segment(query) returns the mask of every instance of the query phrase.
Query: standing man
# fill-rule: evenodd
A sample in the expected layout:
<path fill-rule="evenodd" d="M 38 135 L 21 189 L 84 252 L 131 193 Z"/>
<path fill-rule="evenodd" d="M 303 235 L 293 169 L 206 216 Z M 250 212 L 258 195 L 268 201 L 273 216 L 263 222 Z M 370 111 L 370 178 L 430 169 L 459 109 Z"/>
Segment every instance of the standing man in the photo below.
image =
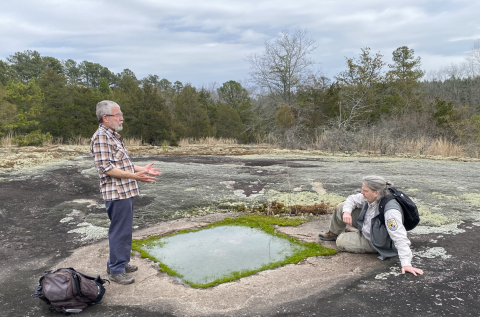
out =
<path fill-rule="evenodd" d="M 340 203 L 332 216 L 328 232 L 321 232 L 319 236 L 321 240 L 335 241 L 339 250 L 354 253 L 379 253 L 382 260 L 399 255 L 402 274 L 408 272 L 416 276 L 418 274 L 423 275 L 423 270 L 411 266 L 411 261 L 413 257 L 410 247 L 410 241 L 407 236 L 407 232 L 403 224 L 403 210 L 399 203 L 394 199 L 387 202 L 384 209 L 385 223 L 381 223 L 379 216 L 379 203 L 383 197 L 391 195 L 388 187 L 394 184 L 379 176 L 365 176 L 363 180 L 361 193 L 349 196 L 344 203 Z M 344 232 L 347 225 L 355 227 L 358 231 Z"/>
<path fill-rule="evenodd" d="M 133 165 L 119 133 L 122 129 L 123 115 L 118 104 L 112 101 L 105 100 L 98 103 L 96 107 L 96 114 L 100 125 L 91 140 L 90 149 L 93 156 L 95 165 L 100 178 L 100 188 L 111 223 L 109 229 L 109 258 L 107 264 L 107 272 L 111 280 L 120 284 L 131 284 L 135 279 L 128 274 L 138 270 L 137 266 L 129 264 L 132 240 L 133 220 L 133 197 L 139 195 L 138 181 L 150 183 L 154 183 L 156 178 L 148 175 L 160 175 L 159 168 L 152 168 L 154 162 L 142 167 Z"/>

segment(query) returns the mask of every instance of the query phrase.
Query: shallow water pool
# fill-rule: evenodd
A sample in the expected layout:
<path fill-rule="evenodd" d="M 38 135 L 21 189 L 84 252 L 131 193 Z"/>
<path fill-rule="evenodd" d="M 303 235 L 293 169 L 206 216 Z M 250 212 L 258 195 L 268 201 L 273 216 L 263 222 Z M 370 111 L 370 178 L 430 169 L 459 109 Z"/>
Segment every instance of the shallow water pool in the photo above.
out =
<path fill-rule="evenodd" d="M 258 270 L 265 264 L 282 261 L 296 252 L 301 250 L 305 247 L 281 237 L 270 235 L 259 229 L 241 226 L 221 226 L 213 228 L 161 238 L 149 246 L 144 246 L 143 249 L 159 261 L 182 276 L 182 280 L 189 283 L 206 284 L 236 272 L 248 270 Z"/>

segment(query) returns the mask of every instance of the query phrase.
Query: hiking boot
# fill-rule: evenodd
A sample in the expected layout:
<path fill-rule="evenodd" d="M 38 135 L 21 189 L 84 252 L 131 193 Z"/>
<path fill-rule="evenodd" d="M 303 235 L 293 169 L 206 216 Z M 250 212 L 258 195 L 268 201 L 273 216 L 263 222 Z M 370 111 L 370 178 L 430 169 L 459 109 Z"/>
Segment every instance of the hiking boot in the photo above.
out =
<path fill-rule="evenodd" d="M 335 241 L 337 239 L 338 235 L 333 233 L 330 231 L 326 232 L 322 232 L 319 234 L 319 238 L 322 240 L 327 241 Z"/>
<path fill-rule="evenodd" d="M 121 273 L 117 274 L 109 274 L 109 279 L 119 284 L 121 284 L 125 285 L 133 283 L 135 281 L 133 277 L 132 277 L 126 273 Z"/>
<path fill-rule="evenodd" d="M 128 264 L 126 264 L 125 267 L 125 271 L 126 273 L 130 273 L 134 272 L 138 270 L 138 267 L 134 265 Z"/>
<path fill-rule="evenodd" d="M 126 273 L 130 273 L 134 272 L 138 270 L 138 267 L 134 265 L 126 264 L 125 267 L 125 271 Z M 107 274 L 110 274 L 110 268 L 107 267 Z"/>

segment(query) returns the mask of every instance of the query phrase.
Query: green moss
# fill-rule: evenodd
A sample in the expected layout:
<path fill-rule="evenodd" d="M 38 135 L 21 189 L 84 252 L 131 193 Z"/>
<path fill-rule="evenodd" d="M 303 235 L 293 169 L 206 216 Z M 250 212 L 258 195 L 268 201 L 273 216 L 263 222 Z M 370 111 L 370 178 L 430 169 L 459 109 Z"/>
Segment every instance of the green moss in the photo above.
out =
<path fill-rule="evenodd" d="M 328 255 L 332 255 L 336 254 L 336 250 L 323 247 L 322 245 L 315 243 L 307 243 L 290 236 L 276 232 L 274 226 L 296 226 L 308 221 L 308 219 L 275 217 L 257 214 L 250 214 L 235 218 L 225 218 L 224 220 L 210 224 L 203 228 L 181 230 L 167 236 L 172 236 L 180 234 L 194 232 L 220 226 L 243 226 L 260 229 L 267 233 L 275 236 L 284 238 L 295 244 L 299 245 L 298 250 L 283 261 L 275 262 L 267 264 L 258 269 L 232 272 L 229 274 L 218 278 L 211 282 L 203 284 L 194 283 L 190 281 L 184 280 L 185 283 L 197 288 L 205 288 L 236 280 L 242 277 L 248 276 L 263 270 L 271 269 L 288 264 L 295 264 L 303 260 L 308 257 Z M 162 263 L 145 251 L 143 247 L 164 242 L 158 240 L 163 237 L 154 236 L 146 239 L 132 241 L 132 249 L 138 251 L 141 257 L 150 259 L 159 263 L 160 270 L 172 276 L 176 276 L 182 278 L 183 276 Z"/>
<path fill-rule="evenodd" d="M 237 211 L 240 212 L 246 211 L 247 208 L 243 205 L 237 207 Z"/>

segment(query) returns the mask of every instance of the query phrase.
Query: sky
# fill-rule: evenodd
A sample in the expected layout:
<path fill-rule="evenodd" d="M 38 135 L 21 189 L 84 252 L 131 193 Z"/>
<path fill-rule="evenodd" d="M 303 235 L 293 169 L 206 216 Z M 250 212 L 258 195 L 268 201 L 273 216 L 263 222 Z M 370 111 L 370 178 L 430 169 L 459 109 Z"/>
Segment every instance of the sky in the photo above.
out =
<path fill-rule="evenodd" d="M 401 0 L 287 0 L 230 0 L 226 1 L 214 0 L 113 0 L 0 0 L 0 59 L 5 61 L 8 56 L 27 50 L 36 50 L 43 56 L 52 56 L 60 60 L 88 61 L 101 64 L 117 74 L 128 67 L 140 79 L 152 74 L 173 82 L 178 80 L 198 87 L 216 85 L 232 80 L 248 84 L 250 66 L 246 57 L 250 54 L 264 52 L 265 42 L 278 38 L 282 29 L 292 33 L 297 29 L 305 29 L 309 37 L 313 38 L 317 47 L 310 57 L 318 62 L 315 66 L 330 78 L 346 69 L 345 59 L 358 57 L 362 48 L 370 47 L 372 53 L 381 52 L 386 63 L 391 62 L 392 51 L 406 45 L 421 57 L 422 67 L 427 73 L 449 65 L 462 63 L 473 47 L 475 41 L 480 39 L 480 0 Z"/>

